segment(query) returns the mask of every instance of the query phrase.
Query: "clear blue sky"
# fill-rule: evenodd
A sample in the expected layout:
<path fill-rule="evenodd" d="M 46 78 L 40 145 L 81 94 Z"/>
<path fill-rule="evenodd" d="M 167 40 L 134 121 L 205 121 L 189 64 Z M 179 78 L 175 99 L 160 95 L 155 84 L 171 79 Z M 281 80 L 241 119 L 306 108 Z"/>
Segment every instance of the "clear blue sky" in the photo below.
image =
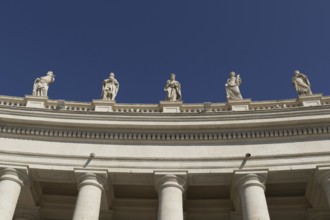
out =
<path fill-rule="evenodd" d="M 255 100 L 267 100 L 293 98 L 297 95 L 290 81 L 295 68 L 308 75 L 314 93 L 330 94 L 330 0 L 322 0 L 167 0 L 163 1 L 147 0 L 129 0 L 89 1 L 85 0 L 55 1 L 16 0 L 18 1 L 0 1 L 0 95 L 23 96 L 32 92 L 32 85 L 35 78 L 51 70 L 56 74 L 56 81 L 49 89 L 49 98 L 83 101 L 89 101 L 100 98 L 102 81 L 113 71 L 120 84 L 120 89 L 117 98 L 117 103 L 157 103 L 165 97 L 163 87 L 171 72 L 175 72 L 182 85 L 183 100 L 187 103 L 206 102 L 225 102 L 225 90 L 224 85 L 230 71 L 234 70 L 241 75 L 243 82 L 241 89 L 243 97 Z"/>

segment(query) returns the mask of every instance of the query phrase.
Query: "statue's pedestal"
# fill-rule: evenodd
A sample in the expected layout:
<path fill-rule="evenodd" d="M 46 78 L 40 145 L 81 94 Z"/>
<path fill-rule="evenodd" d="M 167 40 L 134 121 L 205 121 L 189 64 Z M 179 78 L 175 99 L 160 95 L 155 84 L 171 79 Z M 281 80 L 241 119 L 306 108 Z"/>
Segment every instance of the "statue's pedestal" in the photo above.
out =
<path fill-rule="evenodd" d="M 45 106 L 48 100 L 48 97 L 46 96 L 40 96 L 26 95 L 25 97 L 26 107 L 33 108 L 45 108 Z"/>
<path fill-rule="evenodd" d="M 212 107 L 212 103 L 210 102 L 205 102 L 203 103 L 204 111 L 204 112 L 208 113 L 206 112 L 211 112 Z"/>
<path fill-rule="evenodd" d="M 320 94 L 316 94 L 304 96 L 299 96 L 297 100 L 300 105 L 306 107 L 315 106 L 319 106 L 321 105 L 321 101 L 323 94 L 319 93 Z"/>
<path fill-rule="evenodd" d="M 111 100 L 92 100 L 92 103 L 94 107 L 96 112 L 112 112 L 116 102 Z"/>
<path fill-rule="evenodd" d="M 160 107 L 162 108 L 162 112 L 165 113 L 180 113 L 180 110 L 183 103 L 182 101 L 177 101 L 173 102 L 167 101 L 160 101 Z"/>
<path fill-rule="evenodd" d="M 227 101 L 227 105 L 228 105 L 230 110 L 235 111 L 247 111 L 249 110 L 249 106 L 251 103 L 251 99 L 245 99 L 241 100 L 229 100 Z"/>

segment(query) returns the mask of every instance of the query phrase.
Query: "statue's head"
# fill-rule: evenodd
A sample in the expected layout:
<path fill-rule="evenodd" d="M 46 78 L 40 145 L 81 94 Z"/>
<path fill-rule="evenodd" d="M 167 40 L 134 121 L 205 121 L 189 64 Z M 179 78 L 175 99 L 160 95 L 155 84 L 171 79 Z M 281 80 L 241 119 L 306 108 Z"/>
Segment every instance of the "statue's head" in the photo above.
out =
<path fill-rule="evenodd" d="M 236 73 L 232 71 L 231 73 L 230 71 L 230 77 L 235 77 Z"/>
<path fill-rule="evenodd" d="M 115 76 L 116 75 L 112 72 L 109 74 L 109 78 L 114 78 Z"/>
<path fill-rule="evenodd" d="M 170 79 L 173 80 L 175 80 L 176 75 L 173 73 L 170 74 Z"/>
<path fill-rule="evenodd" d="M 55 77 L 54 73 L 52 71 L 48 71 L 47 74 L 48 76 Z"/>
<path fill-rule="evenodd" d="M 299 70 L 295 70 L 294 73 L 295 77 L 296 76 L 300 74 L 300 71 Z"/>

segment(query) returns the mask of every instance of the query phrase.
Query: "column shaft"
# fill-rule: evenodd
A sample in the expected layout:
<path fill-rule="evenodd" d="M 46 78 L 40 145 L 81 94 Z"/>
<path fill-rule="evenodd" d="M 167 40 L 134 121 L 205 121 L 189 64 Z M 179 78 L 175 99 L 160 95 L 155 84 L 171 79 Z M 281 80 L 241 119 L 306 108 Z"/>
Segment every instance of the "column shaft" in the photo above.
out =
<path fill-rule="evenodd" d="M 182 196 L 182 192 L 179 188 L 173 187 L 169 187 L 162 189 L 160 193 L 159 210 L 158 220 L 167 220 L 171 219 L 176 220 L 183 220 L 183 205 Z"/>
<path fill-rule="evenodd" d="M 185 183 L 185 179 L 181 177 L 175 175 L 171 175 L 167 174 L 158 178 L 156 182 L 156 189 L 158 190 L 159 194 L 158 218 L 158 220 L 184 220 L 183 209 L 183 195 Z"/>
<path fill-rule="evenodd" d="M 3 220 L 12 220 L 16 207 L 23 184 L 23 181 L 21 181 L 16 170 L 11 168 L 7 168 L 3 170 L 2 175 L 0 178 L 0 219 Z"/>
<path fill-rule="evenodd" d="M 243 212 L 243 216 L 244 220 L 270 220 L 265 194 L 265 188 L 264 184 L 265 180 L 261 176 L 254 174 L 248 174 L 241 177 L 238 181 L 241 199 L 241 204 Z"/>
<path fill-rule="evenodd" d="M 269 216 L 267 204 L 264 192 L 264 189 L 258 186 L 250 186 L 242 190 L 241 196 L 243 213 L 244 217 L 244 220 L 270 220 Z"/>
<path fill-rule="evenodd" d="M 6 219 L 11 220 L 14 214 L 14 213 L 21 190 L 21 186 L 17 183 L 13 181 L 9 180 L 4 180 L 0 182 L 0 213 L 1 219 L 5 220 Z"/>
<path fill-rule="evenodd" d="M 91 173 L 85 173 L 87 174 L 82 174 L 79 179 L 80 182 L 79 187 L 79 191 L 75 209 L 74 213 L 73 220 L 98 220 L 99 218 L 100 209 L 102 192 L 103 188 L 102 184 L 100 183 L 99 182 L 95 174 Z"/>

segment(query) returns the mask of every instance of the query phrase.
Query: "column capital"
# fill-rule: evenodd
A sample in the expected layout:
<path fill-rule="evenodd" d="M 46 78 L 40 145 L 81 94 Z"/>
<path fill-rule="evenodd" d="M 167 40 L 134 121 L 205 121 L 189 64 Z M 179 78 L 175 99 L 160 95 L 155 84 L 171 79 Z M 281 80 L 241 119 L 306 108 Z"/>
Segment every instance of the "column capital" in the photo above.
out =
<path fill-rule="evenodd" d="M 241 194 L 240 192 L 249 186 L 258 186 L 262 188 L 264 190 L 266 189 L 265 185 L 268 175 L 268 170 L 264 169 L 260 170 L 235 170 L 233 174 L 233 177 L 231 189 L 231 199 L 237 211 L 241 209 Z"/>
<path fill-rule="evenodd" d="M 86 185 L 92 185 L 96 186 L 102 190 L 103 191 L 104 191 L 107 184 L 107 172 L 106 170 L 102 170 L 84 169 L 75 169 L 74 172 L 75 173 L 78 184 L 78 189 Z"/>
<path fill-rule="evenodd" d="M 21 167 L 12 167 L 0 168 L 0 181 L 5 180 L 9 180 L 13 181 L 17 183 L 22 187 L 27 184 L 28 184 L 29 180 L 29 175 L 28 168 L 23 166 Z"/>
<path fill-rule="evenodd" d="M 236 209 L 237 210 L 242 210 L 245 219 L 250 219 L 248 220 L 257 219 L 270 220 L 265 194 L 264 192 L 266 188 L 266 182 L 268 175 L 268 170 L 238 170 L 234 171 L 232 188 L 231 193 L 231 198 Z"/>
<path fill-rule="evenodd" d="M 246 170 L 242 171 L 234 171 L 233 184 L 233 186 L 241 190 L 249 186 L 256 185 L 254 186 L 258 186 L 264 189 L 265 191 L 266 187 L 267 186 L 265 186 L 268 175 L 268 170 Z"/>
<path fill-rule="evenodd" d="M 155 173 L 154 171 L 155 183 L 155 187 L 158 192 L 167 187 L 175 187 L 179 188 L 182 192 L 184 192 L 186 188 L 187 177 L 187 173 L 186 171 L 180 172 L 182 171 L 177 172 L 157 171 Z"/>

